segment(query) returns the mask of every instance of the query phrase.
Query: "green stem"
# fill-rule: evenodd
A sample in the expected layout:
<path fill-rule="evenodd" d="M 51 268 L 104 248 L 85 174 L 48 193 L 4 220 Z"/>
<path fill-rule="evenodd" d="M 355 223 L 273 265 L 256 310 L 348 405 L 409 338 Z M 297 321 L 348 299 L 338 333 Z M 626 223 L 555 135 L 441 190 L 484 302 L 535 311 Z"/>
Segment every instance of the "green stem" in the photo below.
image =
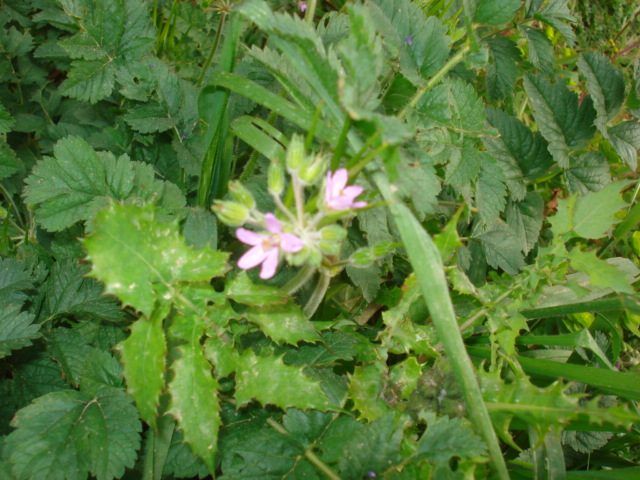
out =
<path fill-rule="evenodd" d="M 449 291 L 448 285 L 439 251 L 434 242 L 408 208 L 395 197 L 387 177 L 381 172 L 375 172 L 374 179 L 384 199 L 390 202 L 390 209 L 411 262 L 414 267 L 417 279 L 438 334 L 454 373 L 463 391 L 470 418 L 476 430 L 483 438 L 488 448 L 495 479 L 508 480 L 509 476 L 497 437 L 495 432 L 476 377 L 473 365 L 468 355 L 459 330 Z"/>
<path fill-rule="evenodd" d="M 308 130 L 307 135 L 305 141 L 305 151 L 310 151 L 312 144 L 315 134 L 316 127 L 320 118 L 322 111 L 323 101 L 320 101 L 317 107 L 312 120 L 311 126 Z"/>
<path fill-rule="evenodd" d="M 283 291 L 290 295 L 298 291 L 311 277 L 315 273 L 316 269 L 312 266 L 308 264 L 305 264 L 294 277 L 285 284 L 282 288 Z"/>
<path fill-rule="evenodd" d="M 331 161 L 331 170 L 334 171 L 338 169 L 340 162 L 340 160 L 344 152 L 347 136 L 347 134 L 351 125 L 351 118 L 347 112 L 344 122 L 342 130 L 337 144 L 335 150 L 333 157 Z"/>
<path fill-rule="evenodd" d="M 360 161 L 354 165 L 349 168 L 349 178 L 352 179 L 368 164 L 373 160 L 381 153 L 385 150 L 391 145 L 388 144 L 382 144 L 381 146 L 372 151 L 368 154 Z"/>
<path fill-rule="evenodd" d="M 363 157 L 366 152 L 380 135 L 380 131 L 376 131 L 371 137 L 369 137 L 365 143 L 353 157 L 349 161 L 347 165 L 348 168 L 351 168 L 358 163 L 359 159 Z"/>
<path fill-rule="evenodd" d="M 218 48 L 227 14 L 226 12 L 221 12 L 220 17 L 218 24 L 218 27 L 214 41 L 214 43 L 208 56 L 196 81 L 196 86 L 200 87 L 208 69 Z"/>
<path fill-rule="evenodd" d="M 329 285 L 331 277 L 325 273 L 321 273 L 320 277 L 312 294 L 304 308 L 304 312 L 307 317 L 311 318 L 317 309 L 325 294 Z"/>
<path fill-rule="evenodd" d="M 397 117 L 401 119 L 405 118 L 409 110 L 415 107 L 424 94 L 432 88 L 453 68 L 460 62 L 461 62 L 470 49 L 470 45 L 468 41 L 454 56 L 450 58 L 440 70 L 432 77 L 430 79 L 425 86 L 418 90 L 411 100 L 403 109 Z"/>
<path fill-rule="evenodd" d="M 307 5 L 307 8 L 305 14 L 305 20 L 308 24 L 312 25 L 315 12 L 316 8 L 317 0 L 310 0 Z"/>
<path fill-rule="evenodd" d="M 169 17 L 166 21 L 160 34 L 157 40 L 156 48 L 158 57 L 161 57 L 163 51 L 166 44 L 166 39 L 168 35 L 173 22 L 173 20 L 177 10 L 178 0 L 173 0 L 172 6 L 171 8 Z"/>

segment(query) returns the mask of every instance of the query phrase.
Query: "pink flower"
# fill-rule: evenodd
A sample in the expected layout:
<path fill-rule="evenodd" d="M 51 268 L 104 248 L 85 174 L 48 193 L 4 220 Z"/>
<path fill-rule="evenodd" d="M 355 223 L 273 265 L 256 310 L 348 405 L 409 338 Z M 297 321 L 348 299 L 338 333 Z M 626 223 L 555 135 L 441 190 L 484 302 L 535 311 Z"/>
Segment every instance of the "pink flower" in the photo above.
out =
<path fill-rule="evenodd" d="M 302 13 L 303 13 L 307 10 L 307 6 L 306 2 L 300 2 L 299 4 L 299 8 Z"/>
<path fill-rule="evenodd" d="M 325 189 L 325 204 L 329 209 L 338 211 L 345 210 L 352 208 L 361 208 L 366 206 L 368 202 L 360 201 L 355 203 L 354 199 L 362 193 L 363 188 L 359 186 L 346 186 L 348 179 L 348 171 L 344 168 L 340 168 L 332 175 L 330 171 L 327 174 Z"/>
<path fill-rule="evenodd" d="M 304 245 L 301 239 L 294 234 L 286 233 L 282 233 L 282 226 L 273 213 L 266 213 L 265 220 L 269 234 L 261 234 L 242 228 L 236 229 L 236 236 L 241 242 L 253 246 L 238 261 L 238 266 L 242 269 L 250 269 L 262 263 L 261 271 L 259 275 L 261 279 L 268 279 L 274 276 L 278 263 L 280 249 L 286 252 L 294 253 L 300 251 Z"/>

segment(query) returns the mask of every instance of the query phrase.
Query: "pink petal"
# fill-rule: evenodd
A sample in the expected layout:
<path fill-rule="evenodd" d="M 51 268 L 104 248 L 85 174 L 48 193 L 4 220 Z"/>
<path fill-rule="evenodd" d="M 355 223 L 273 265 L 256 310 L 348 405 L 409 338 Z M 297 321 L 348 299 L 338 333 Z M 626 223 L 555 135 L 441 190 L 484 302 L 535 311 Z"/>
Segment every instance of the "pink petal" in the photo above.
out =
<path fill-rule="evenodd" d="M 343 189 L 342 194 L 344 196 L 353 199 L 362 193 L 364 187 L 352 185 L 354 186 L 350 186 Z"/>
<path fill-rule="evenodd" d="M 327 205 L 330 201 L 332 196 L 332 188 L 333 183 L 332 179 L 332 175 L 331 171 L 327 172 L 324 195 L 325 202 Z"/>
<path fill-rule="evenodd" d="M 266 252 L 266 257 L 263 261 L 261 271 L 259 275 L 261 279 L 268 279 L 274 276 L 278 263 L 278 248 L 272 248 Z"/>
<path fill-rule="evenodd" d="M 304 244 L 300 238 L 293 234 L 287 233 L 281 234 L 281 239 L 280 246 L 283 251 L 293 253 L 300 251 L 304 246 Z"/>
<path fill-rule="evenodd" d="M 365 201 L 358 201 L 360 202 L 355 202 L 352 204 L 352 208 L 363 208 L 367 206 L 369 204 Z"/>
<path fill-rule="evenodd" d="M 262 247 L 261 245 L 257 245 L 248 250 L 245 254 L 241 256 L 237 263 L 239 268 L 244 269 L 249 269 L 254 267 L 258 265 L 264 261 L 268 254 Z"/>
<path fill-rule="evenodd" d="M 282 232 L 282 228 L 280 223 L 277 219 L 273 213 L 267 213 L 265 216 L 265 220 L 268 231 L 275 234 L 279 234 Z"/>
<path fill-rule="evenodd" d="M 348 172 L 345 168 L 341 168 L 336 171 L 333 175 L 331 189 L 331 193 L 332 197 L 339 196 L 346 185 L 348 180 Z"/>
<path fill-rule="evenodd" d="M 242 242 L 248 245 L 256 246 L 262 242 L 263 236 L 252 231 L 242 228 L 238 228 L 236 231 L 236 237 Z"/>
<path fill-rule="evenodd" d="M 327 205 L 330 210 L 334 210 L 338 211 L 345 210 L 351 208 L 352 203 L 352 199 L 343 196 L 339 196 L 330 200 Z"/>

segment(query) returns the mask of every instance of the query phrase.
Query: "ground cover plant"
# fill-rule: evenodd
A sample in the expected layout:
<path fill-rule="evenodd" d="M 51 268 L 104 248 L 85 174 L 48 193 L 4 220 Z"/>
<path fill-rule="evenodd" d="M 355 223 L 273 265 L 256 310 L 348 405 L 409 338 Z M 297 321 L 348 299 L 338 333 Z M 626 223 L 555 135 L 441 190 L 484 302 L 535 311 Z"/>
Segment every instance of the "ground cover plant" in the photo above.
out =
<path fill-rule="evenodd" d="M 0 14 L 0 479 L 29 480 L 218 478 L 225 479 L 306 479 L 637 478 L 639 474 L 640 207 L 637 168 L 640 143 L 640 65 L 636 59 L 638 11 L 619 2 L 577 5 L 567 0 L 378 0 L 352 1 L 4 0 Z M 611 9 L 625 13 L 619 25 L 602 25 L 602 37 L 586 27 Z"/>

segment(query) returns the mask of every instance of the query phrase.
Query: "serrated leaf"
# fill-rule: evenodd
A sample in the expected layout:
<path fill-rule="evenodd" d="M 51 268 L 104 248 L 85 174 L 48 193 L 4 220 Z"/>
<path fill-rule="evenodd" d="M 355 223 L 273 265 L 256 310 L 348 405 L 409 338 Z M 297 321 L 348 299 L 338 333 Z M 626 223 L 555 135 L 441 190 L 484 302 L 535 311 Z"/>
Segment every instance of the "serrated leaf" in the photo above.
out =
<path fill-rule="evenodd" d="M 478 133 L 483 132 L 485 119 L 484 104 L 482 100 L 478 96 L 472 85 L 469 84 L 460 79 L 456 79 L 448 82 L 449 88 L 448 98 L 452 113 L 451 122 L 455 128 L 467 134 Z"/>
<path fill-rule="evenodd" d="M 556 236 L 572 231 L 579 236 L 589 239 L 598 239 L 606 235 L 620 220 L 615 217 L 616 213 L 626 205 L 619 192 L 626 186 L 627 182 L 614 182 L 598 192 L 592 192 L 579 198 L 575 194 L 567 199 L 559 199 L 558 204 L 558 209 L 555 216 L 551 217 L 552 231 Z"/>
<path fill-rule="evenodd" d="M 359 417 L 371 421 L 381 418 L 390 411 L 391 407 L 383 400 L 383 380 L 382 373 L 377 365 L 370 364 L 362 366 L 356 366 L 353 373 L 349 375 L 349 395 L 353 403 L 354 407 L 359 413 Z"/>
<path fill-rule="evenodd" d="M 522 0 L 478 0 L 477 5 L 477 9 L 474 17 L 474 21 L 488 25 L 498 26 L 509 22 L 514 18 L 515 14 L 522 5 Z"/>
<path fill-rule="evenodd" d="M 146 6 L 134 0 L 117 0 L 106 2 L 99 0 L 82 0 L 72 3 L 65 2 L 65 13 L 73 17 L 80 27 L 80 31 L 74 36 L 60 42 L 60 44 L 74 60 L 66 79 L 61 86 L 61 92 L 79 100 L 95 103 L 110 95 L 114 86 L 115 73 L 125 62 L 137 60 L 150 50 L 155 40 L 154 33 Z"/>
<path fill-rule="evenodd" d="M 150 204 L 141 207 L 114 204 L 97 214 L 95 225 L 95 231 L 83 241 L 93 265 L 91 275 L 105 283 L 106 292 L 117 295 L 125 305 L 130 305 L 150 317 L 152 313 L 156 299 L 167 295 L 171 297 L 175 283 L 209 281 L 212 277 L 224 274 L 228 268 L 226 262 L 229 254 L 212 250 L 207 246 L 197 251 L 188 247 L 180 234 L 177 220 L 167 223 L 161 223 L 157 220 L 155 207 Z"/>
<path fill-rule="evenodd" d="M 6 138 L 0 138 L 0 180 L 3 180 L 11 176 L 20 170 L 21 164 L 15 153 L 6 142 Z M 0 116 L 0 118 L 0 124 L 2 121 Z"/>
<path fill-rule="evenodd" d="M 434 167 L 428 159 L 419 157 L 410 162 L 403 162 L 398 165 L 398 171 L 399 175 L 395 183 L 399 190 L 398 194 L 403 198 L 408 200 L 413 207 L 419 220 L 424 220 L 428 214 L 432 214 L 437 203 L 437 196 L 440 192 L 441 186 Z"/>
<path fill-rule="evenodd" d="M 45 297 L 42 312 L 43 318 L 50 319 L 72 315 L 79 316 L 86 315 L 94 318 L 115 321 L 119 320 L 122 315 L 120 307 L 113 297 L 103 296 L 103 286 L 94 279 L 84 277 L 89 271 L 89 267 L 74 260 L 61 260 L 52 266 L 49 277 L 44 286 Z"/>
<path fill-rule="evenodd" d="M 463 148 L 462 150 L 458 150 L 456 155 L 451 156 L 448 163 L 445 167 L 445 180 L 452 186 L 458 189 L 462 189 L 469 186 L 476 177 L 480 171 L 482 158 L 483 154 L 475 148 Z"/>
<path fill-rule="evenodd" d="M 539 76 L 526 75 L 524 79 L 524 87 L 534 109 L 533 113 L 542 134 L 549 142 L 548 148 L 556 161 L 563 168 L 568 168 L 570 164 L 570 151 L 585 147 L 594 135 L 595 131 L 594 121 L 596 116 L 591 100 L 587 98 L 578 106 L 578 96 L 572 92 L 558 79 L 554 84 Z"/>
<path fill-rule="evenodd" d="M 419 85 L 439 70 L 445 63 L 449 54 L 451 39 L 446 35 L 447 29 L 437 17 L 433 16 L 426 18 L 424 13 L 415 3 L 408 0 L 400 0 L 392 2 L 384 0 L 375 0 L 376 9 L 370 5 L 372 18 L 385 38 L 386 42 L 391 44 L 395 54 L 399 52 L 400 60 L 400 68 L 404 76 L 414 84 Z"/>
<path fill-rule="evenodd" d="M 516 233 L 507 226 L 502 224 L 498 223 L 488 231 L 473 237 L 481 242 L 482 250 L 485 255 L 487 261 L 493 268 L 500 268 L 511 275 L 515 275 L 524 264 L 524 259 L 521 248 L 521 242 Z"/>
<path fill-rule="evenodd" d="M 80 378 L 83 371 L 85 358 L 91 352 L 92 348 L 80 334 L 70 329 L 61 327 L 53 330 L 48 337 L 47 350 L 49 354 L 56 362 L 62 370 L 64 379 L 72 386 L 77 387 L 80 385 Z"/>
<path fill-rule="evenodd" d="M 139 319 L 132 325 L 130 335 L 125 341 L 118 345 L 118 349 L 121 353 L 124 373 L 127 384 L 127 392 L 134 398 L 142 420 L 148 423 L 154 429 L 156 425 L 156 415 L 160 397 L 165 381 L 165 357 L 167 349 L 163 327 L 163 310 L 159 310 L 149 319 L 144 317 Z"/>
<path fill-rule="evenodd" d="M 173 184 L 156 180 L 152 166 L 138 162 L 132 162 L 126 154 L 116 158 L 110 153 L 97 153 L 80 137 L 66 137 L 54 145 L 54 157 L 46 157 L 36 165 L 31 175 L 26 179 L 25 196 L 26 203 L 36 209 L 36 217 L 46 230 L 58 231 L 68 227 L 79 221 L 92 219 L 97 211 L 107 206 L 110 198 L 122 200 L 136 197 L 146 199 L 155 197 L 159 205 L 166 207 L 169 212 L 175 211 L 177 202 L 184 206 L 184 199 L 177 188 Z M 173 189 L 177 190 L 178 199 Z"/>
<path fill-rule="evenodd" d="M 532 64 L 541 71 L 549 74 L 553 72 L 555 65 L 553 46 L 551 42 L 543 31 L 523 25 L 518 28 L 525 34 L 527 40 L 529 59 Z"/>
<path fill-rule="evenodd" d="M 629 282 L 625 273 L 620 270 L 614 265 L 610 264 L 596 256 L 595 252 L 591 251 L 582 251 L 576 247 L 571 250 L 567 256 L 573 269 L 588 274 L 592 285 L 596 287 L 610 288 L 617 292 L 622 293 L 635 294 L 634 289 Z"/>
<path fill-rule="evenodd" d="M 176 478 L 192 478 L 196 477 L 200 479 L 204 478 L 209 474 L 206 465 L 196 456 L 194 456 L 189 446 L 184 441 L 183 433 L 179 430 L 175 430 L 171 438 L 171 442 L 163 470 L 163 475 L 166 476 L 172 475 Z"/>
<path fill-rule="evenodd" d="M 488 66 L 486 79 L 489 98 L 493 101 L 500 101 L 506 98 L 513 91 L 518 74 L 517 63 L 520 59 L 520 52 L 514 42 L 506 37 L 497 37 L 487 41 L 493 62 Z"/>
<path fill-rule="evenodd" d="M 228 297 L 239 303 L 254 306 L 264 306 L 274 304 L 283 304 L 287 302 L 288 296 L 284 291 L 276 287 L 262 284 L 255 284 L 249 280 L 246 272 L 240 272 L 236 277 L 226 284 L 225 293 Z"/>
<path fill-rule="evenodd" d="M 11 388 L 12 392 L 12 397 L 19 408 L 27 405 L 33 400 L 43 395 L 53 392 L 68 389 L 68 385 L 64 382 L 60 366 L 53 361 L 50 357 L 43 352 L 34 354 L 30 352 L 29 357 L 25 359 L 25 363 L 20 364 L 13 373 Z M 15 355 L 19 356 L 23 353 L 19 351 Z"/>
<path fill-rule="evenodd" d="M 506 202 L 507 189 L 505 184 L 506 178 L 494 159 L 484 152 L 479 152 L 482 166 L 479 173 L 476 188 L 476 203 L 481 219 L 485 224 L 490 225 L 497 221 L 500 214 L 505 208 Z"/>
<path fill-rule="evenodd" d="M 363 427 L 353 434 L 350 440 L 344 447 L 343 455 L 338 462 L 340 477 L 344 480 L 359 480 L 367 477 L 371 478 L 371 474 L 380 476 L 392 466 L 401 460 L 400 449 L 402 438 L 402 428 L 395 425 L 394 420 L 394 415 L 390 413 Z"/>
<path fill-rule="evenodd" d="M 307 366 L 313 366 L 317 367 L 322 366 L 333 365 L 339 360 L 353 360 L 358 353 L 362 343 L 366 339 L 356 334 L 351 334 L 335 330 L 329 330 L 321 333 L 321 341 L 313 345 L 300 345 L 297 349 L 292 349 L 284 346 L 277 350 L 276 353 L 284 353 L 284 360 L 288 365 Z"/>
<path fill-rule="evenodd" d="M 19 411 L 11 425 L 17 429 L 6 438 L 5 453 L 11 465 L 13 474 L 20 478 L 46 478 L 52 480 L 76 479 L 85 478 L 89 472 L 99 480 L 109 480 L 122 477 L 126 468 L 133 466 L 140 443 L 139 433 L 142 428 L 135 408 L 121 390 L 106 386 L 93 396 L 74 390 L 51 393 L 41 397 L 28 406 Z"/>
<path fill-rule="evenodd" d="M 598 152 L 590 151 L 572 160 L 570 168 L 565 171 L 569 193 L 577 192 L 583 196 L 593 191 L 599 191 L 611 183 L 611 177 L 609 173 L 609 164 L 606 158 Z"/>
<path fill-rule="evenodd" d="M 123 117 L 125 122 L 132 127 L 132 129 L 141 133 L 145 134 L 161 132 L 168 130 L 174 127 L 178 124 L 178 119 L 173 117 L 160 105 L 156 103 L 148 103 L 150 104 L 139 105 L 132 108 Z"/>
<path fill-rule="evenodd" d="M 220 406 L 218 402 L 218 382 L 212 377 L 211 366 L 204 357 L 198 338 L 189 344 L 179 347 L 181 357 L 173 363 L 174 378 L 169 385 L 169 392 L 171 396 L 170 413 L 175 417 L 187 443 L 191 446 L 192 451 L 206 464 L 210 473 L 215 472 L 215 462 L 214 457 L 217 451 L 218 433 L 221 424 L 220 415 Z M 194 326 L 196 330 L 200 327 Z"/>
<path fill-rule="evenodd" d="M 473 432 L 468 424 L 457 418 L 450 419 L 446 416 L 438 418 L 432 418 L 428 421 L 427 428 L 420 438 L 416 452 L 417 458 L 425 458 L 436 464 L 448 464 L 451 458 L 455 456 L 462 459 L 485 456 L 487 452 L 484 442 Z"/>
<path fill-rule="evenodd" d="M 606 137 L 620 157 L 628 164 L 631 169 L 636 170 L 638 162 L 638 149 L 640 149 L 640 122 L 632 120 L 614 126 L 608 129 Z"/>
<path fill-rule="evenodd" d="M 549 24 L 561 33 L 570 47 L 573 47 L 576 41 L 576 36 L 570 24 L 576 22 L 576 18 L 572 14 L 567 4 L 567 0 L 557 0 L 545 3 L 534 15 L 535 18 Z M 564 21 L 570 22 L 566 24 Z"/>
<path fill-rule="evenodd" d="M 3 306 L 0 312 L 0 359 L 10 354 L 12 350 L 16 350 L 32 344 L 32 340 L 41 337 L 40 324 L 33 323 L 34 315 L 27 312 L 20 312 L 20 306 L 8 304 Z"/>
<path fill-rule="evenodd" d="M 543 223 L 543 218 L 544 202 L 541 196 L 536 192 L 529 192 L 523 200 L 518 202 L 509 202 L 506 211 L 506 223 L 516 234 L 519 238 L 522 251 L 526 254 L 534 247 L 537 242 Z"/>
<path fill-rule="evenodd" d="M 15 123 L 14 118 L 6 111 L 4 106 L 0 102 L 0 135 L 4 134 L 9 132 Z"/>
<path fill-rule="evenodd" d="M 586 78 L 586 83 L 587 89 L 593 98 L 594 107 L 597 113 L 595 124 L 602 133 L 606 135 L 606 124 L 616 116 L 624 101 L 625 91 L 624 79 L 620 70 L 612 66 L 608 57 L 598 52 L 584 52 L 577 61 L 580 70 Z"/>
<path fill-rule="evenodd" d="M 283 305 L 274 305 L 258 308 L 250 308 L 244 313 L 248 321 L 258 324 L 261 330 L 276 343 L 284 342 L 294 346 L 301 341 L 313 343 L 319 340 L 319 335 L 311 322 L 307 319 L 302 310 L 295 302 L 290 301 Z"/>
<path fill-rule="evenodd" d="M 10 304 L 18 305 L 22 305 L 29 295 L 24 291 L 33 288 L 33 280 L 28 267 L 23 262 L 19 262 L 13 258 L 0 258 L 0 306 L 4 307 Z"/>
<path fill-rule="evenodd" d="M 236 371 L 236 389 L 235 396 L 238 407 L 244 405 L 255 399 L 263 405 L 272 404 L 285 409 L 291 407 L 295 407 L 303 410 L 311 408 L 325 410 L 331 406 L 329 400 L 321 389 L 319 382 L 314 381 L 304 375 L 302 367 L 289 366 L 284 364 L 281 357 L 258 357 L 248 348 L 239 359 Z"/>

